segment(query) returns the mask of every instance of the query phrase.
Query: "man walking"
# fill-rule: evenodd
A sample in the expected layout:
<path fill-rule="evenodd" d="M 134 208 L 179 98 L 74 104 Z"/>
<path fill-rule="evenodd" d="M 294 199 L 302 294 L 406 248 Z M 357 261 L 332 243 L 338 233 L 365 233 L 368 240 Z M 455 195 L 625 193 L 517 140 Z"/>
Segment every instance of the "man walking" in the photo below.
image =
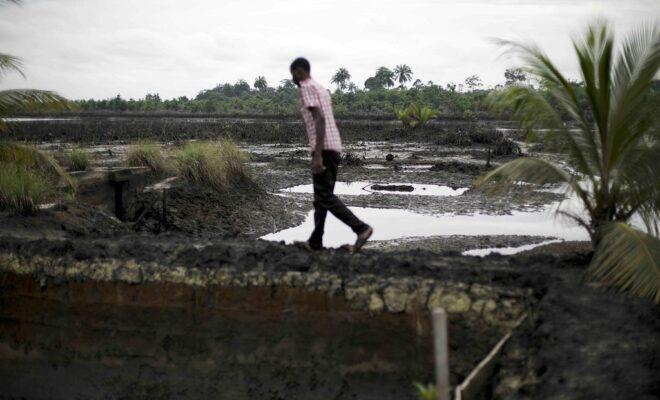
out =
<path fill-rule="evenodd" d="M 302 116 L 305 124 L 312 156 L 312 170 L 314 194 L 314 216 L 315 228 L 307 243 L 308 247 L 315 250 L 322 249 L 322 241 L 326 216 L 328 211 L 348 226 L 358 235 L 352 251 L 357 253 L 373 233 L 373 229 L 355 216 L 333 192 L 337 176 L 337 170 L 340 162 L 341 144 L 340 134 L 334 119 L 330 94 L 325 88 L 311 78 L 310 73 L 311 69 L 310 64 L 305 58 L 297 58 L 292 63 L 290 67 L 293 82 L 300 87 L 300 103 Z"/>

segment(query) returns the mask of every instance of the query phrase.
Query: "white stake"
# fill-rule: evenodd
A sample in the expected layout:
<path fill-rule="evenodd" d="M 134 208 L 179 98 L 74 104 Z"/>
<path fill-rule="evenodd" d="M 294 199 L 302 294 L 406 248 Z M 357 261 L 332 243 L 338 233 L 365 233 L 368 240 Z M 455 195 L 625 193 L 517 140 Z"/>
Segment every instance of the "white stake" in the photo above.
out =
<path fill-rule="evenodd" d="M 434 343 L 435 363 L 436 387 L 438 400 L 450 400 L 449 364 L 448 353 L 448 334 L 447 315 L 444 309 L 440 308 L 435 308 L 432 313 L 432 319 Z"/>

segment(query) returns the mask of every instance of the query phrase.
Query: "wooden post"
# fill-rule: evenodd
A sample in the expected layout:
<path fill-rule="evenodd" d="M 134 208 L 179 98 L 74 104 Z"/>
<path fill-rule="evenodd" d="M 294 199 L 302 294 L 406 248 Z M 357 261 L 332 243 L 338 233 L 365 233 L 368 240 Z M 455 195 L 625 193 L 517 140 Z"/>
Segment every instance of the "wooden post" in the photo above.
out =
<path fill-rule="evenodd" d="M 432 320 L 434 343 L 435 367 L 436 387 L 438 400 L 450 400 L 450 394 L 448 344 L 448 334 L 447 315 L 444 309 L 440 308 L 435 308 L 432 313 Z"/>

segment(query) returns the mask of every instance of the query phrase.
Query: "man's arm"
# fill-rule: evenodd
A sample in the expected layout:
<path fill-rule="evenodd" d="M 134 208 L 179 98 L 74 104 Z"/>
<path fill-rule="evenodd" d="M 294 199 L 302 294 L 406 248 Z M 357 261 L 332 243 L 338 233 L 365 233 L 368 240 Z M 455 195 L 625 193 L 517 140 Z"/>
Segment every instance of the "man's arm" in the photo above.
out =
<path fill-rule="evenodd" d="M 315 174 L 323 172 L 326 169 L 323 165 L 322 155 L 324 139 L 325 135 L 325 118 L 322 111 L 321 111 L 320 107 L 310 107 L 309 109 L 312 114 L 315 124 L 316 141 L 313 158 L 312 159 L 312 169 Z"/>

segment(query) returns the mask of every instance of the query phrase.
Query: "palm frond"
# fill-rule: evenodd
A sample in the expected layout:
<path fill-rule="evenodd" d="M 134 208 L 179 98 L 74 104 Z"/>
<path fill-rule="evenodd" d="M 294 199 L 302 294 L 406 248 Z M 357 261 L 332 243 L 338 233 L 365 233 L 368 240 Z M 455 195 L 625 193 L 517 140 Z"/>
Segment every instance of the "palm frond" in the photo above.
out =
<path fill-rule="evenodd" d="M 14 56 L 4 53 L 0 53 L 0 76 L 12 71 L 19 73 L 21 76 L 25 77 L 25 76 L 22 70 L 22 63 L 20 59 Z"/>
<path fill-rule="evenodd" d="M 573 134 L 565 136 L 571 148 L 571 156 L 576 157 L 581 166 L 590 168 L 584 171 L 591 175 L 599 170 L 595 168 L 601 165 L 600 146 L 593 134 L 593 127 L 579 100 L 576 90 L 569 80 L 564 76 L 544 52 L 536 45 L 500 40 L 497 43 L 506 48 L 505 52 L 519 57 L 526 66 L 522 69 L 532 76 L 544 83 L 546 92 L 557 102 L 558 107 L 564 111 L 573 121 L 579 129 Z M 528 88 L 529 92 L 533 92 L 532 88 Z M 571 132 L 562 130 L 558 132 Z M 561 120 L 560 115 L 556 116 Z"/>
<path fill-rule="evenodd" d="M 481 176 L 475 181 L 475 187 L 486 189 L 487 193 L 493 194 L 519 182 L 541 185 L 556 183 L 563 183 L 567 184 L 569 190 L 575 193 L 582 201 L 589 212 L 593 212 L 593 206 L 588 194 L 579 184 L 578 180 L 573 176 L 563 170 L 558 166 L 546 160 L 532 157 L 525 157 L 512 160 Z"/>
<path fill-rule="evenodd" d="M 611 138 L 608 144 L 613 166 L 617 166 L 633 153 L 638 142 L 657 118 L 657 110 L 648 110 L 648 112 L 639 112 L 647 107 L 645 96 L 657 72 L 660 68 L 660 30 L 657 26 L 649 25 L 640 28 L 632 32 L 623 42 L 619 56 L 613 68 L 613 74 L 612 109 L 610 114 Z"/>
<path fill-rule="evenodd" d="M 5 115 L 10 111 L 46 111 L 68 109 L 72 107 L 71 103 L 63 97 L 53 92 L 40 90 L 26 89 L 18 89 L 14 90 L 4 90 L 0 91 L 0 115 Z"/>
<path fill-rule="evenodd" d="M 599 281 L 608 286 L 616 288 L 621 291 L 627 291 L 634 295 L 652 299 L 655 303 L 660 304 L 660 267 L 658 263 L 660 259 L 660 239 L 635 229 L 624 223 L 616 222 L 608 224 L 602 228 L 603 232 L 601 240 L 596 249 L 590 266 L 586 274 L 587 279 Z"/>

